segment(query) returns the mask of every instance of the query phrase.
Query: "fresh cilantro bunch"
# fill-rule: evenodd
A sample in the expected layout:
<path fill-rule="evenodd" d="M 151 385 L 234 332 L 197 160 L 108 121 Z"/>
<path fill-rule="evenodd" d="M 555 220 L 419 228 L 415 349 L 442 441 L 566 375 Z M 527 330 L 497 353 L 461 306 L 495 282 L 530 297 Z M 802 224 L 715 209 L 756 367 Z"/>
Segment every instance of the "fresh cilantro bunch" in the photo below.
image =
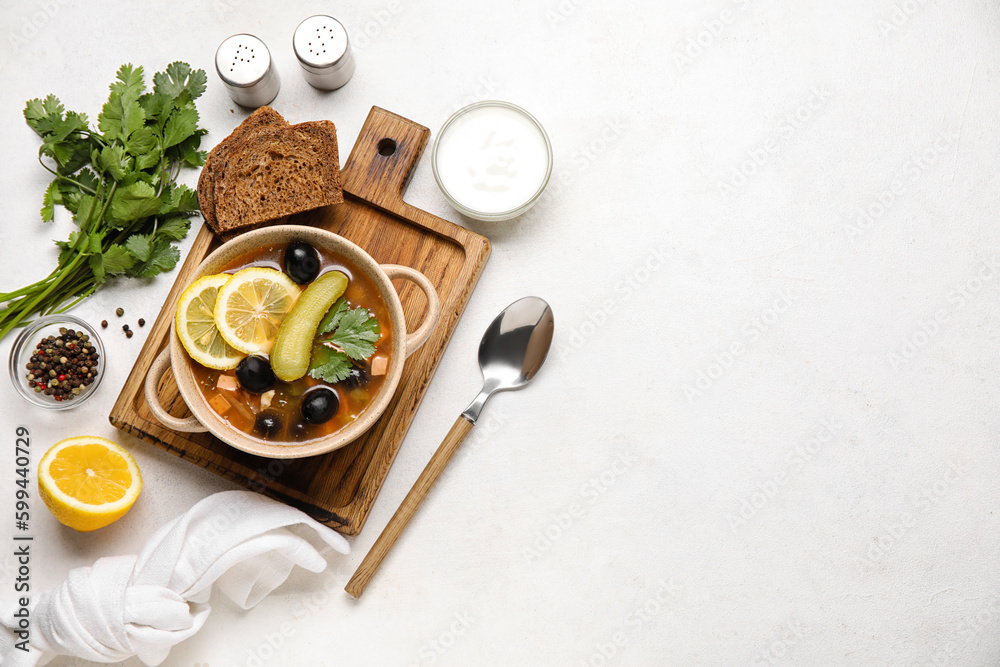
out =
<path fill-rule="evenodd" d="M 44 193 L 41 218 L 51 222 L 56 204 L 69 209 L 78 228 L 66 241 L 56 241 L 60 251 L 57 268 L 42 280 L 12 292 L 0 293 L 0 339 L 32 315 L 66 311 L 94 291 L 110 276 L 121 275 L 149 278 L 174 268 L 179 259 L 179 250 L 172 243 L 185 237 L 190 226 L 189 218 L 199 210 L 197 192 L 175 181 L 180 168 L 203 166 L 207 153 L 198 149 L 205 130 L 198 127 L 199 117 L 194 102 L 204 91 L 207 80 L 204 70 L 193 70 L 185 63 L 175 62 L 153 77 L 153 90 L 147 91 L 142 68 L 126 64 L 119 69 L 108 100 L 98 118 L 97 129 L 90 128 L 86 114 L 66 110 L 55 96 L 28 101 L 23 113 L 28 124 L 42 139 L 38 162 L 55 177 Z"/>
<path fill-rule="evenodd" d="M 317 340 L 313 348 L 309 371 L 310 376 L 333 384 L 344 380 L 349 376 L 355 361 L 363 361 L 372 355 L 375 350 L 374 343 L 380 339 L 380 327 L 377 320 L 367 309 L 360 307 L 350 309 L 345 299 L 341 298 L 330 309 L 321 321 L 317 331 Z"/>

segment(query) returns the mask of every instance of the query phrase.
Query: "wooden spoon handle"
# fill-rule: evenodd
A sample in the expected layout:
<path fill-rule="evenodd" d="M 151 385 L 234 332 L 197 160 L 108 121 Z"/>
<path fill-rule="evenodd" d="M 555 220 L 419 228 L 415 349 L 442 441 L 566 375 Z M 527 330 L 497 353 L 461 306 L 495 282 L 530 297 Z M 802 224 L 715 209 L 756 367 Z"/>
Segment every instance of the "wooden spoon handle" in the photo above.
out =
<path fill-rule="evenodd" d="M 354 598 L 360 598 L 367 586 L 394 545 L 472 428 L 473 422 L 460 415 L 454 424 L 368 553 L 344 589 Z"/>

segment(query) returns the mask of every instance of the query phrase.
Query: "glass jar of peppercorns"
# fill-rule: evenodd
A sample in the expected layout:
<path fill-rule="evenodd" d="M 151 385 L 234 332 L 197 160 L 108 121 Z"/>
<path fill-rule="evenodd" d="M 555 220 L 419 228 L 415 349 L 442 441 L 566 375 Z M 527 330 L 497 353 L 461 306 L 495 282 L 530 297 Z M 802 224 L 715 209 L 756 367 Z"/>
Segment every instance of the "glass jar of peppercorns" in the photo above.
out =
<path fill-rule="evenodd" d="M 16 339 L 11 350 L 9 370 L 13 383 L 21 395 L 34 404 L 48 409 L 68 409 L 80 404 L 94 393 L 104 377 L 104 348 L 96 331 L 86 322 L 74 316 L 62 314 L 40 318 L 26 326 Z"/>

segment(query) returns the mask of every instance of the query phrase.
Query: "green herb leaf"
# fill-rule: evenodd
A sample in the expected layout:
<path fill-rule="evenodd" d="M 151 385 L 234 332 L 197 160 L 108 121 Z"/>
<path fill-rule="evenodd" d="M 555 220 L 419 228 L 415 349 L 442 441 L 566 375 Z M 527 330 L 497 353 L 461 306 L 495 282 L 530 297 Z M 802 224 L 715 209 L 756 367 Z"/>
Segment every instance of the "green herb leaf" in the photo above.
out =
<path fill-rule="evenodd" d="M 156 124 L 158 128 L 162 129 L 170 112 L 175 107 L 171 96 L 160 93 L 147 93 L 139 98 L 139 103 L 145 111 L 147 122 L 151 122 Z"/>
<path fill-rule="evenodd" d="M 104 236 L 104 232 L 102 231 L 92 232 L 88 237 L 88 246 L 84 254 L 100 254 L 102 251 L 102 244 Z"/>
<path fill-rule="evenodd" d="M 154 74 L 154 91 L 176 99 L 185 91 L 190 102 L 198 98 L 204 92 L 207 81 L 207 77 L 204 71 L 200 69 L 192 71 L 190 66 L 186 63 L 180 62 L 174 62 L 167 66 L 165 72 Z"/>
<path fill-rule="evenodd" d="M 344 298 L 339 298 L 328 311 L 321 321 L 318 327 L 317 333 L 321 335 L 333 331 L 338 325 L 343 315 L 348 309 L 348 304 Z"/>
<path fill-rule="evenodd" d="M 193 134 L 197 128 L 198 119 L 199 121 L 197 110 L 190 108 L 184 108 L 173 111 L 170 116 L 165 125 L 163 146 L 166 148 L 179 144 Z"/>
<path fill-rule="evenodd" d="M 134 264 L 134 260 L 126 248 L 118 244 L 112 244 L 102 256 L 104 270 L 107 274 L 114 275 L 123 273 Z"/>
<path fill-rule="evenodd" d="M 130 161 L 125 155 L 125 148 L 119 144 L 113 144 L 103 147 L 94 161 L 100 168 L 104 169 L 117 181 L 121 180 L 126 176 L 126 171 L 130 166 Z"/>
<path fill-rule="evenodd" d="M 377 319 L 366 309 L 358 307 L 344 313 L 338 325 L 336 330 L 327 342 L 336 345 L 352 358 L 358 360 L 364 359 L 372 355 L 375 350 L 374 343 L 380 339 L 380 329 Z"/>
<path fill-rule="evenodd" d="M 134 265 L 135 260 L 125 248 L 117 244 L 113 244 L 102 254 L 92 254 L 88 259 L 88 264 L 97 283 L 102 283 L 110 275 L 117 275 L 123 273 Z"/>
<path fill-rule="evenodd" d="M 157 141 L 156 134 L 152 127 L 141 127 L 131 134 L 128 138 L 125 144 L 126 150 L 134 156 L 140 156 L 149 152 L 157 145 Z"/>
<path fill-rule="evenodd" d="M 52 124 L 51 141 L 57 142 L 61 142 L 67 139 L 73 133 L 87 128 L 87 119 L 85 115 L 74 112 L 68 112 L 64 118 L 60 117 L 54 117 Z"/>
<path fill-rule="evenodd" d="M 143 127 L 146 118 L 144 110 L 135 99 L 131 99 L 116 92 L 113 92 L 98 118 L 98 125 L 108 142 L 117 140 L 124 141 L 135 131 Z"/>
<path fill-rule="evenodd" d="M 348 378 L 353 365 L 349 357 L 342 352 L 336 351 L 322 345 L 318 345 L 313 348 L 308 374 L 312 377 L 334 384 Z"/>
<path fill-rule="evenodd" d="M 140 180 L 124 188 L 119 188 L 112 199 L 111 206 L 111 213 L 116 221 L 122 223 L 134 221 L 148 216 L 155 215 L 160 209 L 161 203 L 152 186 L 144 181 Z"/>
<path fill-rule="evenodd" d="M 202 151 L 198 150 L 201 141 L 201 137 L 207 133 L 203 130 L 199 130 L 171 149 L 171 153 L 175 156 L 177 160 L 188 166 L 194 167 L 203 166 L 207 157 L 207 151 Z"/>
<path fill-rule="evenodd" d="M 173 187 L 163 193 L 162 199 L 163 204 L 159 212 L 161 216 L 173 213 L 185 213 L 194 212 L 199 210 L 199 202 L 197 192 L 193 190 L 185 185 L 181 184 Z"/>
<path fill-rule="evenodd" d="M 121 99 L 127 103 L 138 100 L 140 96 L 145 90 L 145 84 L 143 78 L 143 71 L 142 66 L 134 68 L 129 62 L 120 67 L 116 75 L 117 80 L 110 85 L 111 92 L 119 94 Z"/>
<path fill-rule="evenodd" d="M 62 202 L 62 194 L 59 188 L 59 179 L 54 179 L 46 189 L 43 198 L 43 204 L 40 213 L 42 220 L 48 222 L 54 220 L 54 205 Z"/>
<path fill-rule="evenodd" d="M 96 217 L 100 210 L 101 202 L 94 197 L 86 194 L 80 197 L 78 208 L 73 218 L 78 226 L 83 227 L 92 217 Z"/>
<path fill-rule="evenodd" d="M 151 239 L 149 235 L 138 234 L 134 234 L 127 239 L 125 247 L 134 258 L 140 262 L 145 262 L 149 260 L 152 249 Z"/>
<path fill-rule="evenodd" d="M 169 239 L 156 239 L 149 246 L 148 259 L 139 264 L 135 265 L 128 270 L 131 275 L 148 278 L 173 269 L 181 257 L 179 251 L 175 246 L 171 245 Z M 130 254 L 133 248 L 129 247 Z"/>
<path fill-rule="evenodd" d="M 43 155 L 48 155 L 56 161 L 58 173 L 65 175 L 71 174 L 87 163 L 91 156 L 91 145 L 87 140 L 74 139 L 62 141 L 48 140 L 40 147 L 39 152 Z"/>
<path fill-rule="evenodd" d="M 52 133 L 55 125 L 62 117 L 64 108 L 58 98 L 50 94 L 44 100 L 34 99 L 27 102 L 24 112 L 25 118 L 30 127 L 42 136 Z"/>
<path fill-rule="evenodd" d="M 159 224 L 156 232 L 156 236 L 173 240 L 179 240 L 185 237 L 191 225 L 190 220 L 181 215 L 173 217 L 169 217 Z"/>
<path fill-rule="evenodd" d="M 135 165 L 137 169 L 146 170 L 158 165 L 163 154 L 158 146 L 147 152 L 137 156 Z"/>
<path fill-rule="evenodd" d="M 81 235 L 79 231 L 75 231 L 70 234 L 68 241 L 55 241 L 56 245 L 60 248 L 59 263 L 62 264 L 77 252 L 77 246 L 80 242 L 81 238 L 85 239 L 86 237 Z"/>
<path fill-rule="evenodd" d="M 380 328 L 376 318 L 365 308 L 350 309 L 346 299 L 340 298 L 328 311 L 321 321 L 318 330 L 318 337 L 312 351 L 309 374 L 313 377 L 332 383 L 340 382 L 348 377 L 353 366 L 353 360 L 361 361 L 372 355 L 375 350 L 374 344 L 380 338 Z"/>
<path fill-rule="evenodd" d="M 87 167 L 78 171 L 73 177 L 73 182 L 63 179 L 55 179 L 58 183 L 56 188 L 59 193 L 58 198 L 53 192 L 53 204 L 61 204 L 75 215 L 78 211 L 81 200 L 84 195 L 93 194 L 98 189 L 98 180 L 96 174 Z"/>

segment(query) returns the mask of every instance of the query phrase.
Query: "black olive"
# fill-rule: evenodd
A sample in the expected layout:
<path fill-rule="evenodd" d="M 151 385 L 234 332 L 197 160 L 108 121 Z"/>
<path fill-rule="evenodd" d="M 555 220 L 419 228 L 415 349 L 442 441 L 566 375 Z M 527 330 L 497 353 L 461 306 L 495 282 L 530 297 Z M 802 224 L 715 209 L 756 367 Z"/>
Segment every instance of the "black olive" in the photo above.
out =
<path fill-rule="evenodd" d="M 323 424 L 335 416 L 339 408 L 339 398 L 336 392 L 327 387 L 321 386 L 306 392 L 303 398 L 301 406 L 301 413 L 304 420 L 313 424 Z"/>
<path fill-rule="evenodd" d="M 291 242 L 285 251 L 284 262 L 285 273 L 295 282 L 300 285 L 308 283 L 315 279 L 320 269 L 320 260 L 319 255 L 315 248 L 309 244 L 301 241 Z"/>
<path fill-rule="evenodd" d="M 258 356 L 248 356 L 239 363 L 236 370 L 236 377 L 243 389 L 255 393 L 262 393 L 268 391 L 274 386 L 276 379 L 268 359 Z"/>
<path fill-rule="evenodd" d="M 365 369 L 357 367 L 353 367 L 346 379 L 342 381 L 347 389 L 356 389 L 367 385 L 370 380 L 368 373 Z"/>
<path fill-rule="evenodd" d="M 282 427 L 281 421 L 279 417 L 276 413 L 269 411 L 264 411 L 257 414 L 253 428 L 254 432 L 264 438 L 274 438 L 279 435 Z"/>

